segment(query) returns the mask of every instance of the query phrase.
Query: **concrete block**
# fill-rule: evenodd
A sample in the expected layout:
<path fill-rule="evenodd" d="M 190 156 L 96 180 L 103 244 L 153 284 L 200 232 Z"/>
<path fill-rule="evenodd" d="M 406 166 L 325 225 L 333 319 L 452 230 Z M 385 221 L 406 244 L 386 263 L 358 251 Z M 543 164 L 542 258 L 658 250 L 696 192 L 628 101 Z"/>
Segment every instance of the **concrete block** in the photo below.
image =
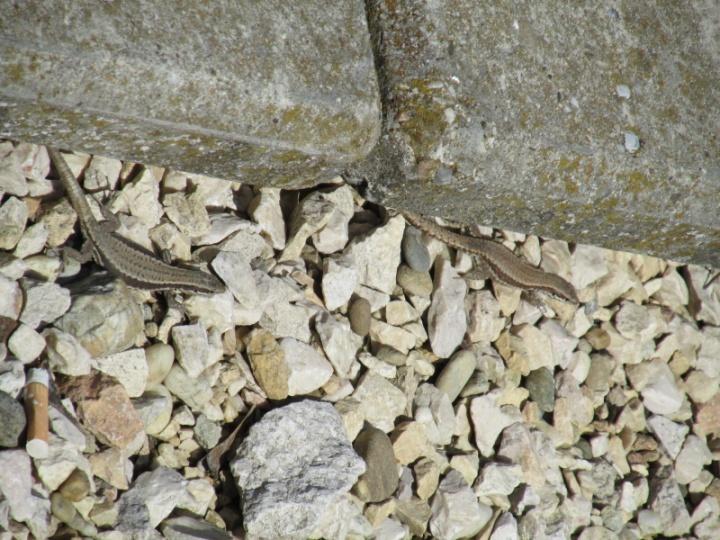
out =
<path fill-rule="evenodd" d="M 380 109 L 373 58 L 368 36 L 364 3 L 359 0 L 331 3 L 320 0 L 298 2 L 241 0 L 201 2 L 130 0 L 121 2 L 0 0 L 0 137 L 43 143 L 258 184 L 269 183 L 282 187 L 308 185 L 328 177 L 344 165 L 365 155 L 375 143 L 380 129 Z"/>
<path fill-rule="evenodd" d="M 714 2 L 694 1 L 657 4 L 649 0 L 617 3 L 501 2 L 466 0 L 420 3 L 409 0 L 379 1 L 370 2 L 370 26 L 383 67 L 381 92 L 388 108 L 388 133 L 361 172 L 367 179 L 376 175 L 371 189 L 382 202 L 466 222 L 490 224 L 508 229 L 720 266 L 720 24 Z"/>

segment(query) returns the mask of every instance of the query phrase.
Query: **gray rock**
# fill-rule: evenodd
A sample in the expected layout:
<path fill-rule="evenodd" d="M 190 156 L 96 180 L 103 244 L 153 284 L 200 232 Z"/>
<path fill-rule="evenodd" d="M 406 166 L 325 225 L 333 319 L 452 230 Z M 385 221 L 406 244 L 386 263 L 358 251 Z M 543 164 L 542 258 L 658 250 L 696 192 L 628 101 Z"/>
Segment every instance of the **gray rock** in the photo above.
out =
<path fill-rule="evenodd" d="M 117 529 L 124 532 L 154 528 L 180 504 L 186 500 L 188 496 L 186 489 L 187 481 L 177 471 L 164 467 L 158 467 L 152 471 L 141 474 L 133 483 L 130 489 L 122 494 L 118 502 L 119 511 Z"/>
<path fill-rule="evenodd" d="M 195 438 L 204 449 L 211 449 L 217 445 L 222 435 L 222 427 L 217 423 L 210 421 L 204 414 L 200 414 L 197 419 L 194 429 Z"/>
<path fill-rule="evenodd" d="M 675 459 L 679 453 L 689 429 L 687 425 L 671 421 L 663 416 L 653 415 L 647 421 L 648 428 L 658 439 L 667 452 L 671 459 Z"/>
<path fill-rule="evenodd" d="M 353 446 L 357 453 L 362 457 L 366 464 L 366 471 L 360 477 L 354 489 L 360 499 L 366 502 L 379 502 L 389 497 L 397 488 L 399 477 L 392 445 L 388 436 L 382 431 L 367 424 L 354 441 Z"/>
<path fill-rule="evenodd" d="M 164 538 L 171 540 L 232 540 L 233 536 L 227 532 L 211 524 L 204 520 L 188 516 L 181 516 L 168 519 L 163 522 L 161 528 Z"/>
<path fill-rule="evenodd" d="M 340 416 L 329 403 L 304 400 L 270 411 L 250 431 L 239 447 L 230 467 L 242 494 L 242 510 L 246 532 L 262 538 L 275 538 L 281 536 L 307 536 L 319 523 L 326 509 L 352 486 L 365 469 L 364 462 L 353 450 L 347 438 Z"/>
<path fill-rule="evenodd" d="M 530 372 L 526 380 L 526 386 L 529 392 L 531 398 L 538 406 L 541 411 L 546 412 L 550 412 L 554 410 L 555 392 L 555 382 L 552 372 L 546 368 L 541 368 Z"/>
<path fill-rule="evenodd" d="M 675 475 L 676 479 L 679 484 L 688 484 L 697 478 L 704 467 L 713 461 L 713 456 L 709 449 L 704 437 L 699 437 L 691 433 L 686 439 L 684 444 L 675 461 Z"/>
<path fill-rule="evenodd" d="M 691 520 L 683 495 L 677 482 L 670 472 L 668 468 L 660 468 L 651 481 L 650 488 L 650 509 L 659 516 L 663 534 L 667 536 L 677 536 L 685 534 L 690 530 Z M 642 531 L 643 527 L 642 522 L 638 520 Z"/>
<path fill-rule="evenodd" d="M 26 418 L 23 406 L 16 400 L 5 392 L 0 391 L 0 417 L 2 420 L 0 423 L 0 447 L 8 447 L 12 448 L 17 446 L 19 437 L 26 425 Z"/>
<path fill-rule="evenodd" d="M 5 250 L 13 250 L 20 239 L 25 229 L 26 221 L 28 217 L 28 207 L 23 201 L 15 197 L 9 197 L 0 207 L 0 249 Z"/>
<path fill-rule="evenodd" d="M 454 470 L 450 470 L 443 479 L 440 484 L 437 492 L 433 498 L 431 507 L 432 515 L 430 522 L 430 529 L 434 537 L 443 540 L 453 540 L 475 535 L 489 522 L 492 516 L 492 510 L 489 506 L 479 503 L 460 473 Z"/>
<path fill-rule="evenodd" d="M 28 281 L 22 283 L 25 294 L 25 304 L 19 319 L 33 329 L 43 322 L 52 322 L 67 312 L 71 305 L 70 292 L 66 289 L 54 283 L 35 283 Z"/>
<path fill-rule="evenodd" d="M 25 522 L 31 532 L 37 538 L 47 538 L 51 527 L 50 518 L 50 501 L 42 494 L 42 490 L 34 491 L 31 460 L 25 450 L 7 450 L 0 452 L 0 496 L 3 500 L 2 506 L 7 505 L 4 510 L 0 509 L 0 514 L 4 514 L 19 522 Z"/>
<path fill-rule="evenodd" d="M 403 258 L 409 267 L 418 272 L 428 272 L 432 264 L 432 260 L 429 253 L 428 249 L 422 241 L 422 233 L 417 229 L 413 227 L 406 227 L 402 243 L 402 248 Z"/>
<path fill-rule="evenodd" d="M 283 338 L 280 342 L 280 346 L 283 351 L 289 374 L 287 382 L 289 395 L 296 395 L 309 394 L 324 385 L 332 375 L 333 368 L 319 348 L 301 342 L 291 338 Z"/>
<path fill-rule="evenodd" d="M 518 528 L 516 518 L 509 512 L 504 512 L 496 521 L 491 535 L 489 540 L 518 540 Z"/>

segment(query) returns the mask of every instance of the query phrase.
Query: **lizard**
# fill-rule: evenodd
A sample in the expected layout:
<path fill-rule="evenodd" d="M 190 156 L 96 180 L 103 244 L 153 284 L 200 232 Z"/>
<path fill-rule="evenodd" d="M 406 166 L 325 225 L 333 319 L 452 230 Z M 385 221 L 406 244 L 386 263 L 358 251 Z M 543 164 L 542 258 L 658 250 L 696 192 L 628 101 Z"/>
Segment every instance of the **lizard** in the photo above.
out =
<path fill-rule="evenodd" d="M 547 272 L 532 265 L 518 257 L 510 249 L 492 239 L 464 235 L 453 232 L 418 214 L 404 210 L 399 210 L 408 223 L 423 232 L 445 243 L 450 247 L 466 252 L 479 258 L 489 271 L 490 277 L 507 285 L 527 290 L 539 290 L 571 303 L 580 303 L 573 285 L 558 275 Z"/>
<path fill-rule="evenodd" d="M 75 178 L 61 153 L 56 149 L 48 147 L 47 150 L 69 200 L 78 217 L 80 228 L 86 240 L 90 244 L 95 260 L 102 265 L 113 275 L 119 278 L 132 287 L 149 290 L 178 290 L 211 294 L 222 292 L 225 288 L 218 278 L 211 274 L 198 270 L 167 264 L 150 252 L 115 233 L 112 224 L 107 221 L 100 222 L 95 218 L 85 197 L 85 193 Z"/>

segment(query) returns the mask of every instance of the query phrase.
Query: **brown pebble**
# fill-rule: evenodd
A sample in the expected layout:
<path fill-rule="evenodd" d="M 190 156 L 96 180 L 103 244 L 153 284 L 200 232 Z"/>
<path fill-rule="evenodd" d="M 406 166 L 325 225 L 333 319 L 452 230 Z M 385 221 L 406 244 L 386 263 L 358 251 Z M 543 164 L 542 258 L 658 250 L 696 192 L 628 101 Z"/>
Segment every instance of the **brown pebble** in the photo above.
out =
<path fill-rule="evenodd" d="M 371 306 L 368 300 L 364 298 L 359 297 L 352 301 L 349 310 L 349 317 L 351 328 L 357 335 L 364 337 L 368 335 L 371 321 Z"/>
<path fill-rule="evenodd" d="M 86 473 L 76 468 L 60 486 L 59 490 L 65 499 L 74 502 L 80 501 L 86 497 L 90 490 L 90 484 Z"/>

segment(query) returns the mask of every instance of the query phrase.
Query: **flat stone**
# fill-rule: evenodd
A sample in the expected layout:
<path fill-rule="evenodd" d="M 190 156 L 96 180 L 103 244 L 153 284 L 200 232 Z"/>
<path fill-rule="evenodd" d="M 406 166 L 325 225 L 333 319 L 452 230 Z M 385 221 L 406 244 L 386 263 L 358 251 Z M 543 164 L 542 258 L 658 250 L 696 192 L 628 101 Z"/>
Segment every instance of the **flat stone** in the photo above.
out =
<path fill-rule="evenodd" d="M 0 452 L 0 492 L 7 505 L 9 516 L 14 520 L 27 523 L 38 537 L 48 537 L 50 503 L 47 499 L 43 499 L 32 493 L 33 487 L 32 466 L 30 458 L 24 450 L 6 450 Z M 36 526 L 31 525 L 35 522 Z"/>
<path fill-rule="evenodd" d="M 688 484 L 694 480 L 699 476 L 705 465 L 709 464 L 713 461 L 713 457 L 704 439 L 692 434 L 686 438 L 682 448 L 678 454 L 675 463 L 675 478 L 679 484 Z"/>
<path fill-rule="evenodd" d="M 400 464 L 405 465 L 409 464 L 415 461 L 420 457 L 426 455 L 431 447 L 428 440 L 424 427 L 420 423 L 413 421 L 402 423 L 395 428 L 391 434 L 391 438 L 396 459 Z"/>
<path fill-rule="evenodd" d="M 384 225 L 375 229 L 367 235 L 356 239 L 345 249 L 344 254 L 353 258 L 359 277 L 359 283 L 365 286 L 388 294 L 392 293 L 395 287 L 397 270 L 400 263 L 401 244 L 404 227 L 404 221 L 399 215 L 392 218 Z M 384 264 L 376 264 L 381 260 Z"/>
<path fill-rule="evenodd" d="M 413 469 L 416 485 L 416 495 L 422 500 L 428 500 L 436 491 L 439 481 L 440 468 L 435 462 L 427 458 L 422 458 L 414 464 Z"/>
<path fill-rule="evenodd" d="M 89 374 L 92 368 L 92 359 L 89 353 L 72 334 L 53 328 L 48 328 L 43 333 L 47 346 L 47 353 L 49 365 L 53 371 L 67 375 L 76 376 Z"/>
<path fill-rule="evenodd" d="M 173 344 L 178 362 L 191 377 L 196 377 L 208 367 L 219 360 L 223 353 L 212 347 L 208 340 L 208 335 L 206 329 L 201 325 L 197 323 L 190 325 L 177 325 L 173 327 L 171 332 Z"/>
<path fill-rule="evenodd" d="M 167 426 L 171 418 L 173 407 L 173 399 L 168 390 L 164 386 L 158 385 L 146 392 L 141 396 L 133 400 L 133 405 L 144 425 L 146 434 L 156 436 L 162 432 Z"/>
<path fill-rule="evenodd" d="M 238 448 L 236 457 L 229 464 L 242 495 L 243 524 L 247 533 L 264 537 L 279 537 L 285 535 L 305 537 L 318 525 L 326 508 L 348 491 L 365 469 L 364 462 L 355 453 L 346 437 L 340 417 L 331 404 L 306 400 L 272 410 L 253 426 Z M 274 456 L 271 461 L 266 460 L 268 455 Z"/>
<path fill-rule="evenodd" d="M 99 478 L 116 488 L 127 491 L 133 468 L 132 463 L 124 454 L 122 450 L 115 448 L 107 448 L 109 449 L 90 455 L 89 457 L 92 473 Z"/>
<path fill-rule="evenodd" d="M 397 282 L 407 294 L 423 297 L 429 297 L 432 292 L 433 285 L 431 275 L 426 271 L 417 271 L 402 263 L 398 269 L 397 276 Z"/>
<path fill-rule="evenodd" d="M 315 197 L 330 204 L 330 215 L 325 226 L 312 235 L 312 242 L 319 253 L 328 254 L 336 252 L 344 248 L 348 241 L 349 234 L 348 225 L 354 214 L 354 191 L 348 184 L 343 184 L 330 191 L 325 190 L 312 193 L 308 197 Z"/>
<path fill-rule="evenodd" d="M 436 387 L 447 395 L 450 401 L 454 402 L 457 397 L 470 379 L 477 366 L 477 360 L 475 355 L 472 351 L 466 350 L 462 350 L 455 353 L 443 368 L 438 377 L 436 383 Z"/>
<path fill-rule="evenodd" d="M 242 252 L 222 251 L 212 260 L 212 266 L 232 294 L 239 305 L 238 324 L 250 325 L 255 323 L 260 319 L 263 309 L 262 301 L 258 291 L 258 285 L 246 254 Z"/>
<path fill-rule="evenodd" d="M 654 415 L 647 419 L 648 428 L 652 431 L 664 447 L 671 459 L 675 459 L 680 451 L 689 429 L 687 425 L 674 422 L 662 416 Z"/>
<path fill-rule="evenodd" d="M 414 418 L 417 422 L 424 426 L 428 441 L 435 445 L 442 446 L 450 443 L 455 427 L 455 415 L 449 397 L 432 385 L 426 383 L 418 386 L 413 400 Z"/>
<path fill-rule="evenodd" d="M 485 465 L 482 470 L 474 489 L 476 495 L 480 497 L 489 497 L 499 495 L 509 496 L 514 490 L 523 480 L 521 466 L 516 464 L 496 463 L 492 462 Z"/>
<path fill-rule="evenodd" d="M 383 431 L 368 425 L 362 430 L 353 443 L 354 449 L 366 463 L 366 471 L 359 478 L 354 489 L 359 498 L 366 502 L 377 502 L 387 499 L 397 488 L 399 477 L 392 444 L 389 438 Z"/>
<path fill-rule="evenodd" d="M 174 168 L 228 178 L 246 178 L 302 187 L 317 179 L 329 179 L 342 165 L 365 155 L 375 143 L 381 126 L 378 89 L 363 3 L 355 2 L 329 7 L 322 1 L 289 7 L 280 3 L 260 9 L 252 1 L 216 9 L 196 9 L 181 14 L 176 5 L 158 6 L 143 14 L 133 9 L 114 10 L 88 3 L 67 5 L 57 17 L 43 9 L 21 14 L 12 26 L 2 26 L 2 41 L 17 44 L 2 51 L 7 63 L 0 77 L 5 109 L 3 131 L 14 139 L 31 140 L 54 125 L 58 146 L 80 148 L 98 154 L 120 156 L 144 163 L 174 164 Z M 112 31 L 121 20 L 139 30 L 148 19 L 164 21 L 159 33 L 140 31 L 123 36 L 119 43 Z M 43 106 L 48 107 L 44 115 L 24 103 L 40 82 L 46 78 Z M 192 35 L 213 35 L 220 55 L 201 53 Z M 63 53 L 77 35 L 97 34 L 92 45 L 81 46 L 72 54 Z M 47 76 L 63 65 L 74 65 L 73 78 Z M 40 71 L 26 70 L 28 58 L 36 53 L 44 68 Z M 88 9 L 94 10 L 99 26 L 77 15 Z M 349 37 L 339 47 L 334 30 L 341 26 Z M 202 146 L 204 151 L 194 156 L 186 147 Z M 268 9 L 283 16 L 267 18 Z M 123 82 L 136 81 L 131 92 Z M 54 47 L 41 36 L 53 36 Z M 99 77 L 99 73 L 112 73 L 110 78 Z M 164 128 L 158 133 L 157 124 L 162 121 Z M 228 22 L 242 21 L 241 28 Z M 117 55 L 118 42 L 124 53 Z M 30 29 L 43 29 L 35 35 Z M 314 21 L 312 29 L 305 22 Z"/>
<path fill-rule="evenodd" d="M 209 450 L 215 447 L 220 441 L 222 434 L 222 427 L 217 423 L 210 421 L 205 414 L 200 414 L 198 417 L 193 430 L 196 439 L 202 448 Z"/>
<path fill-rule="evenodd" d="M 352 301 L 350 305 L 348 314 L 351 328 L 356 334 L 362 337 L 367 336 L 370 330 L 372 315 L 371 307 L 370 303 L 367 299 L 359 297 Z"/>
<path fill-rule="evenodd" d="M 720 393 L 709 401 L 698 406 L 696 417 L 696 427 L 700 429 L 703 434 L 712 435 L 716 435 L 720 434 Z"/>
<path fill-rule="evenodd" d="M 17 358 L 25 364 L 30 363 L 40 356 L 46 345 L 45 340 L 42 335 L 30 327 L 24 324 L 20 324 L 13 333 L 7 343 L 9 351 Z"/>

